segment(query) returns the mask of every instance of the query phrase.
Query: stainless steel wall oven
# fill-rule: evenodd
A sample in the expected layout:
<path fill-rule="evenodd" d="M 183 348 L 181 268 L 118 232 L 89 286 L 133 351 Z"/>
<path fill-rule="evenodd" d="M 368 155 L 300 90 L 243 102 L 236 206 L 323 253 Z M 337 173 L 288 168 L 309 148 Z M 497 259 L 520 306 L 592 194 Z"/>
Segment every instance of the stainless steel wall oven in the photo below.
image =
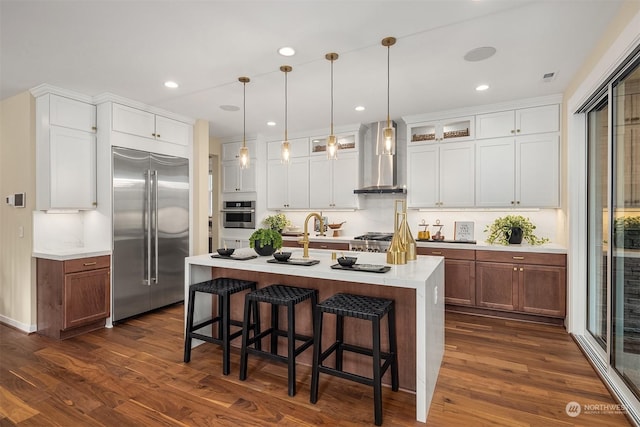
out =
<path fill-rule="evenodd" d="M 251 229 L 255 228 L 255 201 L 224 201 L 223 204 L 222 214 L 223 228 L 240 228 Z"/>

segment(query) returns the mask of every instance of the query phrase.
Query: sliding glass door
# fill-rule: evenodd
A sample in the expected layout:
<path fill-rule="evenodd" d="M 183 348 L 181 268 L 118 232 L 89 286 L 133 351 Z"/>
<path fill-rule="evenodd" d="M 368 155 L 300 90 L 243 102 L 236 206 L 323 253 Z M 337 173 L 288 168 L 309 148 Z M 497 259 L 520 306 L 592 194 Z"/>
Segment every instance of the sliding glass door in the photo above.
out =
<path fill-rule="evenodd" d="M 587 140 L 588 152 L 587 185 L 588 270 L 587 283 L 587 329 L 599 347 L 603 361 L 621 378 L 635 396 L 640 399 L 640 59 L 636 59 L 618 76 L 613 78 L 606 89 L 587 111 Z"/>
<path fill-rule="evenodd" d="M 607 351 L 607 335 L 608 290 L 607 259 L 609 234 L 608 229 L 609 220 L 608 207 L 610 198 L 608 181 L 610 160 L 609 151 L 609 118 L 608 97 L 606 94 L 595 107 L 587 115 L 588 125 L 588 220 L 588 282 L 587 293 L 588 297 L 587 326 L 589 333 L 593 336 L 604 352 Z"/>
<path fill-rule="evenodd" d="M 612 265 L 612 338 L 611 361 L 614 368 L 636 394 L 640 396 L 640 66 L 637 64 L 612 84 L 613 162 L 612 184 L 613 240 L 611 261 Z"/>

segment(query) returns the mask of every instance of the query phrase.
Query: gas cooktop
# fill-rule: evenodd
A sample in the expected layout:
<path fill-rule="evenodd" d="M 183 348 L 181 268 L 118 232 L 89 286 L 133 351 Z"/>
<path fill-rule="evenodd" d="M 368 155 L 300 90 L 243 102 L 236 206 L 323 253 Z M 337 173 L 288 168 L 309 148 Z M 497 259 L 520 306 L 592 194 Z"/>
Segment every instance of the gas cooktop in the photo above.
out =
<path fill-rule="evenodd" d="M 394 233 L 374 232 L 368 232 L 363 235 L 357 236 L 350 243 L 350 251 L 371 252 L 386 252 L 388 249 Z"/>
<path fill-rule="evenodd" d="M 374 232 L 368 232 L 363 235 L 358 236 L 354 237 L 354 240 L 362 240 L 383 241 L 391 241 L 393 236 L 393 233 Z"/>

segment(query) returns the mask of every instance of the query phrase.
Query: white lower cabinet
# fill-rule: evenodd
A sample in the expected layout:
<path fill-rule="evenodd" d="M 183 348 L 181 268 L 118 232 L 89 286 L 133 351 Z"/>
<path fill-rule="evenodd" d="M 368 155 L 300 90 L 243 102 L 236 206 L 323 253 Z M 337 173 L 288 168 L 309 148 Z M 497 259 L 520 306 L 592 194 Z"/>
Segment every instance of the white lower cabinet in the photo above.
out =
<path fill-rule="evenodd" d="M 476 205 L 480 207 L 522 207 L 551 208 L 559 206 L 559 173 L 560 169 L 559 134 L 555 132 L 544 134 L 524 136 L 513 138 L 501 138 L 478 141 L 476 145 Z"/>
<path fill-rule="evenodd" d="M 409 166 L 408 175 L 408 206 L 415 208 L 448 208 L 473 207 L 475 203 L 474 190 L 475 169 L 474 142 L 450 143 L 410 147 L 408 151 Z"/>
<path fill-rule="evenodd" d="M 296 209 L 304 209 L 309 208 L 309 157 L 290 159 L 289 164 L 282 163 L 280 160 L 269 160 L 267 168 L 267 208 L 277 210 L 285 208 Z"/>
<path fill-rule="evenodd" d="M 319 209 L 346 208 L 353 209 L 357 208 L 357 196 L 352 192 L 356 189 L 358 182 L 358 152 L 348 153 L 339 152 L 337 160 L 329 160 L 323 156 L 311 157 L 309 161 L 309 207 L 313 209 Z"/>

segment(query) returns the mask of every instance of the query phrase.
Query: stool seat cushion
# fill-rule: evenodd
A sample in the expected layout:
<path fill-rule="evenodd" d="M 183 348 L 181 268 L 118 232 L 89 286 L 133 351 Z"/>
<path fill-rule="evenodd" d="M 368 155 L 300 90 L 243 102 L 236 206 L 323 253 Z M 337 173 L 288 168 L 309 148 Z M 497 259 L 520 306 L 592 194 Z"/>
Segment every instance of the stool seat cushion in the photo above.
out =
<path fill-rule="evenodd" d="M 250 288 L 255 285 L 255 282 L 229 278 L 218 278 L 194 284 L 189 287 L 189 291 L 194 291 L 219 295 L 225 295 L 238 292 Z"/>
<path fill-rule="evenodd" d="M 379 318 L 385 315 L 391 308 L 393 304 L 392 300 L 367 296 L 339 293 L 330 297 L 324 301 L 317 304 L 318 309 L 324 312 L 330 313 L 338 315 L 370 320 L 376 317 Z"/>
<path fill-rule="evenodd" d="M 316 290 L 282 285 L 272 285 L 267 287 L 259 289 L 247 295 L 249 299 L 256 301 L 280 305 L 285 305 L 290 303 L 297 304 L 311 297 L 315 292 Z"/>

